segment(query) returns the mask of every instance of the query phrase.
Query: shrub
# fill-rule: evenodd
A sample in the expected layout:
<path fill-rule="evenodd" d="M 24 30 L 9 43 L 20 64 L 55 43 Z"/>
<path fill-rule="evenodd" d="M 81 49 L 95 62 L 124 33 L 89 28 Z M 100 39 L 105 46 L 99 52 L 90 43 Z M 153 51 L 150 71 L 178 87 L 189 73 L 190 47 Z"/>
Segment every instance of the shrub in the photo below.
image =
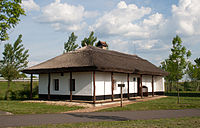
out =
<path fill-rule="evenodd" d="M 29 86 L 25 85 L 24 86 L 23 84 L 24 88 L 23 90 L 10 91 L 10 97 L 8 97 L 12 100 L 20 100 L 29 99 L 30 95 L 30 90 Z M 35 86 L 33 89 L 32 93 L 32 97 L 36 97 L 38 94 L 38 86 Z"/>

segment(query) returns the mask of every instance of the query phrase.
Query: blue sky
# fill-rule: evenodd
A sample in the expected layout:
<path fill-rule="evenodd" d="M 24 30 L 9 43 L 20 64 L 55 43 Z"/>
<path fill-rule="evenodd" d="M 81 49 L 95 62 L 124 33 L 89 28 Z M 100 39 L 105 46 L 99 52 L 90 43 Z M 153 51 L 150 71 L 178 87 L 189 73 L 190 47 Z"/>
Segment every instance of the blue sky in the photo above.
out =
<path fill-rule="evenodd" d="M 9 31 L 10 39 L 0 45 L 0 52 L 4 51 L 2 46 L 6 43 L 13 43 L 17 38 L 19 34 L 23 34 L 23 44 L 28 49 L 30 54 L 29 61 L 30 61 L 29 66 L 37 64 L 63 53 L 64 44 L 68 39 L 69 36 L 73 31 L 78 37 L 77 43 L 79 44 L 84 37 L 88 37 L 89 33 L 93 30 L 98 38 L 98 40 L 106 41 L 109 45 L 109 49 L 132 54 L 136 54 L 141 57 L 146 59 L 158 66 L 159 66 L 160 62 L 167 58 L 170 52 L 171 42 L 173 38 L 176 34 L 180 36 L 186 48 L 192 51 L 191 61 L 200 56 L 200 1 L 198 0 L 126 0 L 122 1 L 118 0 L 23 0 L 22 6 L 26 9 L 26 16 L 20 17 L 21 21 L 17 26 L 17 27 Z"/>

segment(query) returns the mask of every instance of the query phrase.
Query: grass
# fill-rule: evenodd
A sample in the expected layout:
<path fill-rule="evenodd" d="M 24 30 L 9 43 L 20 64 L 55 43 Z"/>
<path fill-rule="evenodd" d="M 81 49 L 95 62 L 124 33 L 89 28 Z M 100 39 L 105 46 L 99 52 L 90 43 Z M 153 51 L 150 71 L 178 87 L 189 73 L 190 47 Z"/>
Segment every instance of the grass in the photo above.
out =
<path fill-rule="evenodd" d="M 0 100 L 0 110 L 10 112 L 14 114 L 34 114 L 51 113 L 57 113 L 64 112 L 72 110 L 74 110 L 83 108 L 84 107 L 74 106 L 70 106 L 70 107 L 66 105 L 65 106 L 57 105 L 51 105 L 44 103 L 26 103 L 19 100 L 12 100 L 14 101 L 8 100 L 9 101 L 4 100 Z M 30 82 L 21 82 L 17 81 L 19 82 L 12 82 L 10 88 L 13 92 L 16 92 L 20 90 L 24 90 L 25 88 L 29 88 L 30 84 Z M 7 89 L 7 82 L 0 82 L 0 99 L 4 99 L 5 93 Z M 33 88 L 37 86 L 38 86 L 38 82 L 33 82 Z M 33 97 L 36 98 L 38 97 Z"/>
<path fill-rule="evenodd" d="M 20 101 L 10 101 L 0 100 L 0 110 L 10 112 L 14 114 L 35 114 L 52 113 L 57 113 L 64 112 L 72 110 L 80 109 L 84 107 L 74 106 L 66 106 L 68 105 L 63 106 L 59 105 L 51 105 L 44 103 L 27 103 Z"/>
<path fill-rule="evenodd" d="M 179 93 L 200 93 L 200 91 L 179 91 Z M 172 91 L 170 92 L 164 92 L 167 93 L 177 93 L 177 91 Z"/>
<path fill-rule="evenodd" d="M 21 82 L 17 81 L 19 82 L 11 82 L 10 90 L 14 91 L 23 90 L 24 90 L 25 87 L 28 87 L 29 89 L 30 83 L 31 82 L 25 81 L 27 82 L 23 82 L 19 81 Z M 0 99 L 4 99 L 5 93 L 7 89 L 7 82 L 2 82 L 1 80 L 0 85 Z M 38 86 L 38 82 L 33 82 L 33 88 L 37 86 Z"/>
<path fill-rule="evenodd" d="M 153 100 L 144 102 L 140 102 L 132 104 L 122 107 L 122 108 L 118 106 L 119 107 L 114 107 L 106 109 L 100 110 L 101 111 L 130 111 L 147 110 L 158 110 L 175 109 L 187 109 L 196 108 L 200 108 L 200 97 L 181 97 L 180 100 L 180 104 L 177 104 L 177 97 L 171 97 L 173 96 L 169 97 Z"/>
<path fill-rule="evenodd" d="M 46 125 L 36 126 L 32 126 L 20 127 L 23 128 L 61 128 L 66 128 L 64 127 L 71 128 L 109 128 L 126 128 L 130 127 L 139 128 L 184 128 L 195 128 L 200 127 L 200 117 L 188 117 L 184 118 L 180 118 L 164 119 L 143 120 L 127 121 L 121 121 L 103 122 L 91 122 L 83 123 L 65 124 L 56 124 Z"/>

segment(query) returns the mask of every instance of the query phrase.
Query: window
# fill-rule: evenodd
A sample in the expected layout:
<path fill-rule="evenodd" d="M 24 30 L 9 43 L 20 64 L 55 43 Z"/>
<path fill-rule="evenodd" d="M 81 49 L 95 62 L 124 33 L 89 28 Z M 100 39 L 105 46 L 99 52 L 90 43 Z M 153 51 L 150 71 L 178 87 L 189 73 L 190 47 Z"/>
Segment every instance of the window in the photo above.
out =
<path fill-rule="evenodd" d="M 71 79 L 70 82 L 70 91 L 75 91 L 75 79 Z"/>
<path fill-rule="evenodd" d="M 54 79 L 54 89 L 55 91 L 59 91 L 59 79 Z"/>
<path fill-rule="evenodd" d="M 133 81 L 136 81 L 136 79 L 137 78 L 133 77 Z"/>

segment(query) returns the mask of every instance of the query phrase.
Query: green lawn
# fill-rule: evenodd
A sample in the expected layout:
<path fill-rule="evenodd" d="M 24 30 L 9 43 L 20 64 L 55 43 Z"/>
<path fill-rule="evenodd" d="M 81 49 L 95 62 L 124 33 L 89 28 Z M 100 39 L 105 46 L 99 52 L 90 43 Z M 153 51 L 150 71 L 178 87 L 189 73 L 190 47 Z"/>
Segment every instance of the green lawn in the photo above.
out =
<path fill-rule="evenodd" d="M 56 105 L 49 105 L 45 103 L 27 103 L 20 101 L 10 101 L 0 100 L 0 110 L 10 112 L 14 114 L 33 114 L 50 113 L 56 113 L 69 111 L 71 110 L 82 109 L 83 107 L 74 106 L 70 106 L 64 105 L 66 106 Z"/>
<path fill-rule="evenodd" d="M 10 91 L 11 89 L 14 93 L 15 92 L 20 90 L 29 89 L 30 85 L 30 82 L 11 82 Z M 0 99 L 4 99 L 5 93 L 7 89 L 7 82 L 0 82 Z M 38 82 L 33 82 L 33 87 L 34 89 L 37 85 L 38 87 Z M 10 98 L 10 95 L 9 96 Z"/>
<path fill-rule="evenodd" d="M 82 128 L 123 128 L 161 128 L 196 128 L 200 127 L 200 117 L 189 117 L 185 118 L 181 118 L 163 119 L 145 120 L 126 121 L 122 121 L 104 122 L 91 122 L 83 123 L 65 124 L 60 124 L 46 125 L 36 126 L 20 127 L 23 128 L 61 128 Z"/>
<path fill-rule="evenodd" d="M 155 100 L 148 101 L 144 102 L 140 102 L 128 105 L 121 108 L 122 107 L 115 107 L 102 110 L 99 111 L 129 111 L 146 110 L 157 110 L 174 109 L 183 109 L 196 108 L 200 108 L 200 97 L 181 97 L 180 100 L 180 104 L 177 104 L 177 97 L 173 97 L 172 96 L 168 97 Z"/>
<path fill-rule="evenodd" d="M 57 113 L 62 112 L 79 109 L 83 108 L 84 107 L 72 106 L 74 107 L 64 106 L 54 105 L 50 105 L 43 103 L 25 103 L 19 100 L 21 100 L 19 97 L 20 91 L 24 91 L 25 93 L 25 98 L 29 97 L 29 92 L 30 82 L 12 82 L 11 84 L 10 91 L 11 89 L 13 93 L 14 91 L 16 95 L 17 94 L 16 99 L 18 100 L 11 100 L 5 101 L 7 100 L 1 100 L 4 99 L 5 93 L 7 89 L 7 82 L 0 82 L 0 110 L 5 111 L 12 112 L 10 113 L 17 114 L 31 114 L 48 113 Z M 33 87 L 34 89 L 37 85 L 38 87 L 38 82 L 33 82 Z M 38 95 L 35 95 L 37 96 L 33 98 L 37 98 Z M 11 97 L 11 94 L 8 96 Z"/>

